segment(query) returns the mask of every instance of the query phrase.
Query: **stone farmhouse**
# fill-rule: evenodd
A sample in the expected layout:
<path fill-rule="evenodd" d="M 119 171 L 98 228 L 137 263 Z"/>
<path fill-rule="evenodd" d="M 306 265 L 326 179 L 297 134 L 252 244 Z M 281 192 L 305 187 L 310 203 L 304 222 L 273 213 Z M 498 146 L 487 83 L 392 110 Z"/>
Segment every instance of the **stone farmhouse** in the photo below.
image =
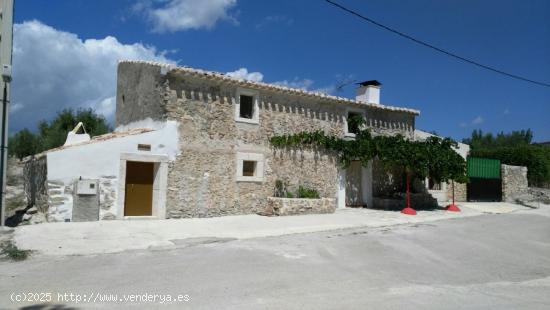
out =
<path fill-rule="evenodd" d="M 354 161 L 347 170 L 342 169 L 334 156 L 319 150 L 284 150 L 271 148 L 269 139 L 275 135 L 317 130 L 351 139 L 355 136 L 346 121 L 353 115 L 362 115 L 366 120 L 366 126 L 376 135 L 402 135 L 411 139 L 424 139 L 428 134 L 415 129 L 415 118 L 420 114 L 417 110 L 380 104 L 381 83 L 374 81 L 359 83 L 356 99 L 350 99 L 263 83 L 236 79 L 220 73 L 145 61 L 121 61 L 118 66 L 116 109 L 116 131 L 93 138 L 72 131 L 64 146 L 44 152 L 27 161 L 25 170 L 27 175 L 26 191 L 29 199 L 48 214 L 48 221 L 84 221 L 133 218 L 158 218 L 205 217 L 265 212 L 269 206 L 278 210 L 288 208 L 298 213 L 326 212 L 351 206 L 384 206 L 399 180 L 374 160 L 367 168 Z M 322 199 L 273 198 L 278 180 L 294 190 L 300 185 L 317 190 Z M 438 200 L 448 200 L 447 185 L 425 182 Z M 459 152 L 467 154 L 467 145 L 461 145 Z"/>

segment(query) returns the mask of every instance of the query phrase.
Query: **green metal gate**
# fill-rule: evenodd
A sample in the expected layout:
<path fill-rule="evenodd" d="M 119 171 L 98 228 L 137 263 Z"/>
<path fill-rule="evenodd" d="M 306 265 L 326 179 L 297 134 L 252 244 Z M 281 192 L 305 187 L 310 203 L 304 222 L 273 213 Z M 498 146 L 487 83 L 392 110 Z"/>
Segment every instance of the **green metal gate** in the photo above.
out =
<path fill-rule="evenodd" d="M 501 172 L 501 165 L 500 160 L 483 158 L 468 157 L 467 162 L 467 172 L 470 182 L 468 183 L 467 194 L 468 201 L 501 201 L 502 197 Z"/>

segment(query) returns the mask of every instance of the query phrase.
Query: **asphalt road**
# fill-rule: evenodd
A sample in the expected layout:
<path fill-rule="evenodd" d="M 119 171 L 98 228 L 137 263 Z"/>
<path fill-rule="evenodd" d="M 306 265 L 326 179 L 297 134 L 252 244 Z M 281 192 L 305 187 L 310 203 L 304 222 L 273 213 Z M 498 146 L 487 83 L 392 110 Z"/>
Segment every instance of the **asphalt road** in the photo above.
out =
<path fill-rule="evenodd" d="M 179 241 L 181 248 L 173 250 L 139 251 L 93 256 L 48 257 L 40 256 L 18 263 L 0 262 L 0 308 L 22 308 L 39 302 L 13 303 L 9 298 L 22 298 L 21 293 L 52 293 L 51 298 L 60 309 L 100 308 L 195 309 L 550 309 L 550 217 L 534 214 L 519 214 L 491 215 L 374 229 L 358 229 L 243 240 L 226 240 L 204 239 Z M 64 294 L 74 293 L 73 298 L 105 298 L 105 294 L 115 295 L 119 302 L 66 302 L 72 296 Z M 148 302 L 125 302 L 132 296 L 123 294 L 137 294 L 136 298 L 155 300 Z M 160 303 L 168 295 L 188 301 Z M 29 309 L 50 309 L 38 307 Z"/>

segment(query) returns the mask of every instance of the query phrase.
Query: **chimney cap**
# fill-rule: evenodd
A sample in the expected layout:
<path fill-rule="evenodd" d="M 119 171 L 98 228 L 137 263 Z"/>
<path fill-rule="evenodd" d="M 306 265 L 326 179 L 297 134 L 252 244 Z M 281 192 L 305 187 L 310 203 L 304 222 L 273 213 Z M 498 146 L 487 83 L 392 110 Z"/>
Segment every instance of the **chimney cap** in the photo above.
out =
<path fill-rule="evenodd" d="M 382 85 L 379 81 L 375 80 L 368 80 L 366 81 L 365 81 L 357 83 L 358 85 L 365 86 L 380 86 Z"/>

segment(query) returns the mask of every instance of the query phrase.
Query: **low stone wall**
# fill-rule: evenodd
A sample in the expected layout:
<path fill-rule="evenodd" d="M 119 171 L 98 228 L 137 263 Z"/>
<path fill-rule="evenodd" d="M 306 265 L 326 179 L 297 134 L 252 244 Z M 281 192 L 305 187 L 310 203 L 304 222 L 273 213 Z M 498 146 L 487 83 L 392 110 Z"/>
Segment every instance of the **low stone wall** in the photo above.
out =
<path fill-rule="evenodd" d="M 455 202 L 466 202 L 467 200 L 467 183 L 462 183 L 454 182 Z M 447 199 L 448 201 L 452 201 L 453 190 L 453 186 L 451 182 L 450 181 L 447 185 Z"/>
<path fill-rule="evenodd" d="M 541 202 L 546 204 L 550 204 L 550 189 L 544 188 L 539 188 L 529 187 L 527 192 L 533 199 Z"/>
<path fill-rule="evenodd" d="M 99 179 L 100 185 L 100 211 L 100 220 L 112 220 L 116 219 L 117 210 L 116 205 L 117 200 L 117 196 L 118 180 L 116 176 L 103 176 Z"/>
<path fill-rule="evenodd" d="M 527 167 L 521 166 L 512 166 L 503 164 L 501 167 L 502 183 L 502 200 L 508 202 L 515 202 L 516 198 L 517 198 L 527 193 L 528 189 L 527 171 Z"/>
<path fill-rule="evenodd" d="M 315 214 L 335 213 L 336 205 L 336 199 L 330 198 L 312 199 L 290 198 L 267 197 L 268 206 L 266 212 L 269 215 L 283 216 L 286 215 Z"/>

